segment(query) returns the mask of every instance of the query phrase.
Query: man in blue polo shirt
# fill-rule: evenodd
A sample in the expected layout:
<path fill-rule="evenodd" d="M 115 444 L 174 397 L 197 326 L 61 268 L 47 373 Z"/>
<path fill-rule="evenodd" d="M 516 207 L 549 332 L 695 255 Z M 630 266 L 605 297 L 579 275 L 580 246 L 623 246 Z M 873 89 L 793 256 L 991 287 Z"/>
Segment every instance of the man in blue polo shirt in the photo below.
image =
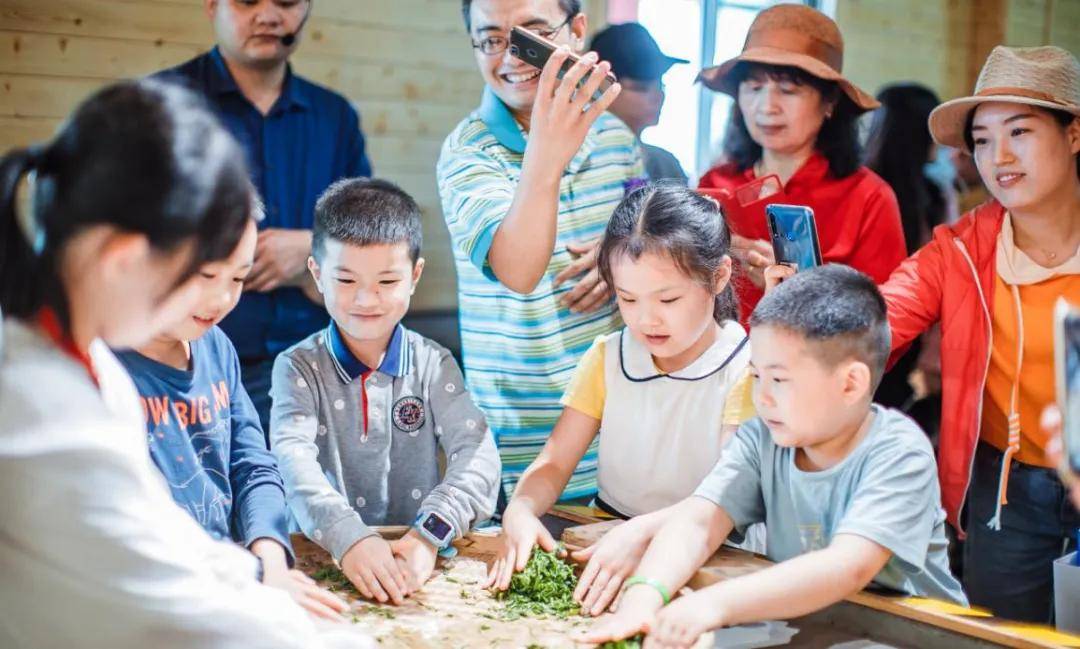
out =
<path fill-rule="evenodd" d="M 323 190 L 339 178 L 371 175 L 358 114 L 343 96 L 294 75 L 288 63 L 311 9 L 311 0 L 206 0 L 206 11 L 215 31 L 216 48 L 156 77 L 185 84 L 204 94 L 222 122 L 245 149 L 252 180 L 265 204 L 266 218 L 261 222 L 255 262 L 239 306 L 220 324 L 240 355 L 243 383 L 258 411 L 264 430 L 268 429 L 270 375 L 276 354 L 326 325 L 327 316 L 309 279 L 306 264 L 311 248 L 311 232 L 314 203 Z"/>

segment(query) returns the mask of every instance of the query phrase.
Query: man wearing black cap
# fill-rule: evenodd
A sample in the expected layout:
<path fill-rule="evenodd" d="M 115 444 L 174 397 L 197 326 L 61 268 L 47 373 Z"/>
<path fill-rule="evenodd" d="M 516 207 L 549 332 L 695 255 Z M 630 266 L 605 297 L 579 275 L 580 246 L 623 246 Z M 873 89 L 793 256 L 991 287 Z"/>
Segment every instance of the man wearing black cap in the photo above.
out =
<path fill-rule="evenodd" d="M 644 129 L 657 124 L 665 97 L 662 77 L 672 65 L 689 61 L 664 55 L 655 41 L 645 28 L 636 22 L 608 26 L 594 35 L 590 47 L 603 60 L 609 61 L 624 90 L 611 105 L 608 110 L 629 126 L 639 138 Z M 676 180 L 684 184 L 688 182 L 687 177 L 674 155 L 664 149 L 641 142 L 647 175 L 652 180 Z"/>

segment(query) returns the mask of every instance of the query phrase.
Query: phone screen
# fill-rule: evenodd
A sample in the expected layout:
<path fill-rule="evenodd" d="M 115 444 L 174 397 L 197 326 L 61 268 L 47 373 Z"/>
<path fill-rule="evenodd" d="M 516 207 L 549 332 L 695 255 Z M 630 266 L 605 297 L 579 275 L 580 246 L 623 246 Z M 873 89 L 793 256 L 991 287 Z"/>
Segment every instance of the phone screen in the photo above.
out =
<path fill-rule="evenodd" d="M 822 263 L 813 212 L 809 207 L 773 204 L 765 206 L 776 263 L 792 266 L 796 271 L 817 266 Z"/>
<path fill-rule="evenodd" d="M 1063 417 L 1063 440 L 1070 468 L 1076 473 L 1080 473 L 1080 310 L 1075 307 L 1060 307 L 1062 315 L 1058 319 L 1058 339 L 1063 349 L 1058 350 L 1058 358 L 1063 367 L 1058 368 L 1060 391 L 1059 399 Z"/>

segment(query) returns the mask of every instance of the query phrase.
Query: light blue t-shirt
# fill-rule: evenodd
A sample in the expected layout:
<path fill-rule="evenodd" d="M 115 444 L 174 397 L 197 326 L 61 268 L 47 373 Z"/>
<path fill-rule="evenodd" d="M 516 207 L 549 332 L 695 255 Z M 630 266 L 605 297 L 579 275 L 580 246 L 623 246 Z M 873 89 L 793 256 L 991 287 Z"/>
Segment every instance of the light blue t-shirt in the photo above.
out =
<path fill-rule="evenodd" d="M 914 595 L 968 604 L 960 585 L 949 571 L 945 530 L 945 513 L 942 509 L 934 453 L 926 436 L 914 422 L 901 413 L 873 405 L 874 419 L 868 433 L 848 457 L 829 469 L 810 473 L 795 466 L 795 449 L 777 446 L 760 417 L 744 423 L 724 450 L 719 461 L 694 494 L 721 506 L 736 524 L 731 540 L 738 541 L 749 524 L 765 522 L 767 533 L 767 557 L 778 562 L 827 547 L 837 534 L 854 534 L 886 547 L 893 555 L 873 581 L 880 585 Z"/>

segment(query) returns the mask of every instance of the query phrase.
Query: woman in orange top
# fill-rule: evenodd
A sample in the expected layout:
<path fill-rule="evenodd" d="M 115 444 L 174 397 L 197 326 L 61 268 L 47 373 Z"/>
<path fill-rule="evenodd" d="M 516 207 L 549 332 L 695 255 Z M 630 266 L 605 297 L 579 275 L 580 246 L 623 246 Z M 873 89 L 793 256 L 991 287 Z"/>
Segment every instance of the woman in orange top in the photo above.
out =
<path fill-rule="evenodd" d="M 780 4 L 761 12 L 752 24 L 741 55 L 702 72 L 700 78 L 706 86 L 736 98 L 724 145 L 724 162 L 706 173 L 699 181 L 699 189 L 724 189 L 731 193 L 755 179 L 777 174 L 783 189 L 742 208 L 728 203 L 724 214 L 733 233 L 733 251 L 741 265 L 735 284 L 744 323 L 763 293 L 761 271 L 774 260 L 764 213 L 765 203 L 783 203 L 809 206 L 814 210 L 823 260 L 847 264 L 883 283 L 906 255 L 898 203 L 890 186 L 862 163 L 857 133 L 857 117 L 880 104 L 842 76 L 843 43 L 839 29 L 829 17 L 804 5 Z"/>
<path fill-rule="evenodd" d="M 965 511 L 964 585 L 972 604 L 985 606 L 1002 616 L 1048 623 L 1053 608 L 1052 561 L 1062 554 L 1080 520 L 1046 454 L 1047 436 L 1038 423 L 1040 414 L 1054 399 L 1052 308 L 1060 295 L 1080 305 L 1080 65 L 1069 52 L 1057 47 L 1022 48 L 996 47 L 987 60 L 973 96 L 947 102 L 933 111 L 928 125 L 936 142 L 969 151 L 994 199 L 962 217 L 956 224 L 937 227 L 931 242 L 905 261 L 881 289 L 888 304 L 894 351 L 941 321 L 942 417 L 938 463 L 944 503 L 951 522 L 960 529 L 960 512 Z"/>

